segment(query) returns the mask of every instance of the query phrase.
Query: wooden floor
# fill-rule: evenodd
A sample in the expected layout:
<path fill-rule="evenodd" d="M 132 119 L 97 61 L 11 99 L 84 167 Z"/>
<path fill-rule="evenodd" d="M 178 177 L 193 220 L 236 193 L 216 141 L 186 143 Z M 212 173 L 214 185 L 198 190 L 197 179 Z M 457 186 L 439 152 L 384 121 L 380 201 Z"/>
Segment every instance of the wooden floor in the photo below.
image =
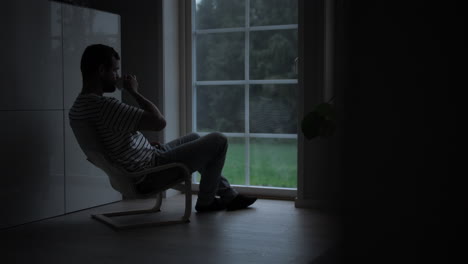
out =
<path fill-rule="evenodd" d="M 287 201 L 259 199 L 250 209 L 230 212 L 226 211 L 200 214 L 193 211 L 190 223 L 170 226 L 154 227 L 133 230 L 115 231 L 90 217 L 90 213 L 100 213 L 118 210 L 137 209 L 151 207 L 152 201 L 135 200 L 115 203 L 0 231 L 1 251 L 0 263 L 6 263 L 127 263 L 292 263 L 311 263 L 335 243 L 335 238 L 338 232 L 332 217 L 322 212 L 295 208 L 293 201 Z M 178 217 L 183 215 L 183 195 L 178 195 L 164 200 L 160 216 Z M 147 220 L 149 216 L 139 216 L 139 218 L 121 219 L 127 221 Z"/>

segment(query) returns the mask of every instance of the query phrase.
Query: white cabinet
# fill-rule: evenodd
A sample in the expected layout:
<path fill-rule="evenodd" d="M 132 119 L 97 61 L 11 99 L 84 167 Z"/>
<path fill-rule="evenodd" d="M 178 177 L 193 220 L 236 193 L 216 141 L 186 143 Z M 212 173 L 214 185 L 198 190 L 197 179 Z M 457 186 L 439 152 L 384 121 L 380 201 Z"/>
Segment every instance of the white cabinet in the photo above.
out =
<path fill-rule="evenodd" d="M 92 44 L 103 44 L 113 47 L 119 54 L 121 53 L 120 42 L 120 17 L 117 15 L 95 10 L 68 5 L 64 4 L 62 9 L 63 15 L 63 55 L 64 67 L 63 67 L 64 79 L 65 136 L 65 175 L 66 213 L 106 203 L 117 201 L 122 198 L 120 194 L 112 189 L 107 176 L 99 169 L 87 161 L 85 156 L 81 150 L 69 125 L 68 115 L 68 111 L 71 107 L 76 97 L 80 93 L 82 86 L 82 78 L 80 68 L 80 62 L 82 54 L 86 47 Z M 112 94 L 106 94 L 106 96 L 112 96 L 121 100 L 121 92 L 118 90 Z"/>
<path fill-rule="evenodd" d="M 2 60 L 0 64 L 1 89 L 0 104 L 0 110 L 28 110 L 63 109 L 63 76 L 62 72 L 61 5 L 57 3 L 45 1 L 21 0 L 15 1 L 3 1 L 0 9 L 1 45 L 0 53 Z"/>
<path fill-rule="evenodd" d="M 68 110 L 66 110 L 65 117 L 65 175 L 66 179 L 65 183 L 66 205 L 66 213 L 120 200 L 121 200 L 122 196 L 112 188 L 106 174 L 101 170 L 90 163 L 80 148 L 69 125 Z"/>
<path fill-rule="evenodd" d="M 121 55 L 120 32 L 120 16 L 113 14 L 96 10 L 63 4 L 62 12 L 63 12 L 63 56 L 64 66 L 63 70 L 64 78 L 64 109 L 70 109 L 76 97 L 82 89 L 82 80 L 80 68 L 80 62 L 82 53 L 87 46 L 93 44 L 103 44 L 113 47 Z M 106 96 L 112 96 L 121 100 L 121 92 L 118 90 L 112 94 L 106 94 Z"/>
<path fill-rule="evenodd" d="M 0 168 L 1 173 L 0 196 L 1 211 L 0 228 L 11 226 L 62 214 L 64 213 L 64 187 L 63 124 L 63 110 L 47 110 L 45 111 L 0 111 L 0 123 L 2 127 L 0 131 L 0 155 L 1 159 Z"/>
<path fill-rule="evenodd" d="M 0 11 L 0 24 L 2 28 L 0 56 L 3 60 L 0 64 L 1 93 L 0 100 L 0 180 L 0 228 L 8 227 L 120 200 L 122 195 L 113 190 L 106 175 L 87 161 L 80 149 L 69 126 L 68 111 L 81 89 L 82 84 L 80 66 L 81 55 L 86 47 L 91 44 L 100 43 L 112 46 L 120 53 L 120 16 L 104 12 L 43 0 L 18 0 L 3 2 Z M 116 91 L 112 96 L 121 99 L 120 91 Z"/>

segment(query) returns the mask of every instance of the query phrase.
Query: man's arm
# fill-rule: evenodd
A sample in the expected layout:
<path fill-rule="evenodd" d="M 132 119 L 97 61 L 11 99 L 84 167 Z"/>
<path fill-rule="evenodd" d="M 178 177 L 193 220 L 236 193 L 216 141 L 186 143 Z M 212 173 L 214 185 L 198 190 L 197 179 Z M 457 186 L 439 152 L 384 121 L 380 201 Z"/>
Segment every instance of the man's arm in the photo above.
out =
<path fill-rule="evenodd" d="M 166 124 L 166 120 L 159 110 L 153 103 L 138 92 L 138 83 L 135 75 L 125 75 L 123 78 L 123 83 L 124 89 L 128 91 L 131 96 L 136 100 L 140 107 L 144 112 L 141 118 L 137 127 L 138 130 L 142 130 L 159 131 L 165 128 Z"/>

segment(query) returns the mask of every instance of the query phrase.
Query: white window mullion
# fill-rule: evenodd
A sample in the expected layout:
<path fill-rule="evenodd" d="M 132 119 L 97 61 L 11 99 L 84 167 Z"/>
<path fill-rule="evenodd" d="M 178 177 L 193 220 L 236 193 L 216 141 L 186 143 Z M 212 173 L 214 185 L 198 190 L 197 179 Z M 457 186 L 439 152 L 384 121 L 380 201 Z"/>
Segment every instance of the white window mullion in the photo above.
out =
<path fill-rule="evenodd" d="M 265 138 L 284 139 L 297 139 L 298 135 L 296 134 L 284 134 L 264 133 L 249 133 L 249 137 L 252 138 Z M 222 133 L 226 136 L 228 137 L 245 138 L 247 134 L 243 133 L 227 132 L 219 131 Z M 198 132 L 199 135 L 204 136 L 209 134 L 211 132 Z"/>
<path fill-rule="evenodd" d="M 298 82 L 298 80 L 296 79 L 270 79 L 266 80 L 249 80 L 248 83 L 251 84 L 297 84 Z"/>
<path fill-rule="evenodd" d="M 210 29 L 202 29 L 196 30 L 196 34 L 205 34 L 222 33 L 227 33 L 238 32 L 242 32 L 246 29 L 243 27 L 239 27 L 241 28 L 228 28 Z"/>
<path fill-rule="evenodd" d="M 257 84 L 297 84 L 299 80 L 295 79 L 269 79 L 265 80 L 233 80 L 213 81 L 195 81 L 194 85 L 236 85 Z"/>
<path fill-rule="evenodd" d="M 245 78 L 246 82 L 245 87 L 245 144 L 245 185 L 250 185 L 250 139 L 249 135 L 250 131 L 250 116 L 249 107 L 250 109 L 249 102 L 250 104 L 249 95 L 249 83 L 250 75 L 249 77 L 250 67 L 249 55 L 250 51 L 250 30 L 249 32 L 250 24 L 250 0 L 246 0 L 245 5 L 245 70 Z"/>
<path fill-rule="evenodd" d="M 216 86 L 223 85 L 245 85 L 246 83 L 246 81 L 244 80 L 227 80 L 225 81 L 196 81 L 195 84 L 198 85 L 218 85 Z"/>
<path fill-rule="evenodd" d="M 271 194 L 293 198 L 296 192 L 296 188 L 278 188 L 272 187 L 250 186 L 252 184 L 250 171 L 251 165 L 250 155 L 252 155 L 250 147 L 251 140 L 256 138 L 273 139 L 282 139 L 288 141 L 298 139 L 298 134 L 253 133 L 250 133 L 250 89 L 252 85 L 277 85 L 282 88 L 288 89 L 298 84 L 298 79 L 276 79 L 254 80 L 250 80 L 250 32 L 271 31 L 282 31 L 284 32 L 298 29 L 298 24 L 269 25 L 261 26 L 250 26 L 250 0 L 244 0 L 245 6 L 244 10 L 245 14 L 244 25 L 239 27 L 225 28 L 214 28 L 198 29 L 196 25 L 196 17 L 197 13 L 196 4 L 199 0 L 192 0 L 192 54 L 192 110 L 192 130 L 203 136 L 211 132 L 198 132 L 197 121 L 197 97 L 198 87 L 212 87 L 228 85 L 234 88 L 244 88 L 244 131 L 228 132 L 221 132 L 230 138 L 244 139 L 244 143 L 245 185 L 238 186 L 232 185 L 238 187 L 248 194 L 250 192 L 255 195 L 264 192 L 267 197 Z M 197 80 L 197 55 L 196 57 L 198 35 L 205 36 L 215 36 L 224 33 L 228 33 L 225 35 L 240 34 L 244 33 L 244 78 L 239 80 L 205 80 L 201 81 Z"/>
<path fill-rule="evenodd" d="M 293 29 L 297 29 L 298 27 L 298 25 L 296 24 L 291 24 L 287 25 L 281 25 L 263 26 L 256 26 L 250 27 L 250 31 L 256 31 L 273 30 L 282 30 Z"/>
<path fill-rule="evenodd" d="M 249 137 L 250 136 L 252 138 L 265 138 L 282 139 L 297 139 L 297 134 L 282 134 L 264 133 L 250 133 Z"/>
<path fill-rule="evenodd" d="M 297 29 L 299 25 L 295 24 L 292 24 L 288 25 L 282 25 L 262 26 L 258 26 L 250 27 L 249 25 L 249 30 L 252 31 L 257 31 L 276 30 L 280 30 Z M 228 28 L 208 29 L 200 29 L 195 31 L 196 34 L 205 34 L 222 33 L 243 32 L 244 32 L 245 28 L 243 27 L 240 27 L 236 28 Z"/>

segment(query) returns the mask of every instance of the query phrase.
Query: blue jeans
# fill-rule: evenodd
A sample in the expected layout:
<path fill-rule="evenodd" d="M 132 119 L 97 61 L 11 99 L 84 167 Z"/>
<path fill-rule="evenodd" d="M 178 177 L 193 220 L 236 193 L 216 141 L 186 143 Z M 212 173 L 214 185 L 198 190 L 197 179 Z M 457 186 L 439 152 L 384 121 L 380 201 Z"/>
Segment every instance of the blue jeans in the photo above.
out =
<path fill-rule="evenodd" d="M 161 165 L 173 162 L 180 162 L 184 164 L 190 169 L 192 173 L 196 171 L 200 172 L 201 176 L 197 204 L 202 206 L 209 205 L 217 195 L 221 198 L 222 202 L 226 204 L 236 197 L 238 193 L 230 185 L 227 179 L 222 176 L 222 171 L 225 161 L 228 145 L 227 139 L 222 133 L 214 132 L 202 137 L 195 133 L 192 133 L 162 145 L 157 150 L 155 165 Z"/>

